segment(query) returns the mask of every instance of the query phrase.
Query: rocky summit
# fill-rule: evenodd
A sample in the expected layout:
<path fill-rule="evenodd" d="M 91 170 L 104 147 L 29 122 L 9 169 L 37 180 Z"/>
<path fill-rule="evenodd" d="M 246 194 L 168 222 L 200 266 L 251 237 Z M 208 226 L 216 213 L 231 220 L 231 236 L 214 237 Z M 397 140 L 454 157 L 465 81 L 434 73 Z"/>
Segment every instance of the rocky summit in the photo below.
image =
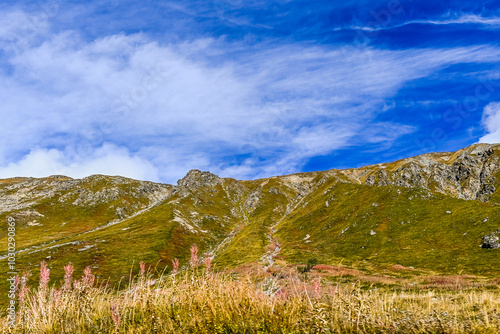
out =
<path fill-rule="evenodd" d="M 192 170 L 175 185 L 139 181 L 121 177 L 95 175 L 79 180 L 59 175 L 42 178 L 16 178 L 0 180 L 0 213 L 3 221 L 2 228 L 6 232 L 8 216 L 16 221 L 16 259 L 19 268 L 31 268 L 44 260 L 56 271 L 70 261 L 77 267 L 91 266 L 99 276 L 118 280 L 127 276 L 133 262 L 143 261 L 160 269 L 171 270 L 171 261 L 177 257 L 183 266 L 187 266 L 190 245 L 197 243 L 201 257 L 212 255 L 216 268 L 268 267 L 304 264 L 311 259 L 323 264 L 343 264 L 367 271 L 376 271 L 396 265 L 427 272 L 451 274 L 460 273 L 493 276 L 500 274 L 500 195 L 498 191 L 500 179 L 500 145 L 477 144 L 456 152 L 432 153 L 392 162 L 351 169 L 304 173 L 247 181 L 223 178 L 209 172 Z M 0 256 L 6 262 L 7 250 L 7 233 L 3 233 Z"/>

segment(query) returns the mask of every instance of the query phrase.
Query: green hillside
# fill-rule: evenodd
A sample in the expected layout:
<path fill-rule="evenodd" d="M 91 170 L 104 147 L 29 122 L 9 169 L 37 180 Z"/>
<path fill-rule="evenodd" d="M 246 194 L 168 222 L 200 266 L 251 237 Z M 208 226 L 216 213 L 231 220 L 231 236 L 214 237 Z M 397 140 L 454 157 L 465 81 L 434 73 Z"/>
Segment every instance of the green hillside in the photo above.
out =
<path fill-rule="evenodd" d="M 5 256 L 7 248 L 7 217 L 14 217 L 16 221 L 17 270 L 36 268 L 42 260 L 47 261 L 54 277 L 63 277 L 62 267 L 71 260 L 78 271 L 90 264 L 98 277 L 116 282 L 127 279 L 133 264 L 143 260 L 155 270 L 171 270 L 171 261 L 177 257 L 183 266 L 187 266 L 190 246 L 195 243 L 199 246 L 201 259 L 208 253 L 214 256 L 216 268 L 236 268 L 249 264 L 262 267 L 300 265 L 315 257 L 321 264 L 342 265 L 371 273 L 387 272 L 394 264 L 412 268 L 415 273 L 468 274 L 490 277 L 500 276 L 500 249 L 486 249 L 481 247 L 483 237 L 500 230 L 500 219 L 498 185 L 500 148 L 494 145 L 476 145 L 457 152 L 431 154 L 390 163 L 348 170 L 335 170 L 275 177 L 251 181 L 224 179 L 208 172 L 192 171 L 175 186 L 100 175 L 78 180 L 57 176 L 41 179 L 22 178 L 2 180 L 0 184 L 0 217 L 4 223 L 1 228 L 0 248 L 3 266 L 7 266 Z"/>

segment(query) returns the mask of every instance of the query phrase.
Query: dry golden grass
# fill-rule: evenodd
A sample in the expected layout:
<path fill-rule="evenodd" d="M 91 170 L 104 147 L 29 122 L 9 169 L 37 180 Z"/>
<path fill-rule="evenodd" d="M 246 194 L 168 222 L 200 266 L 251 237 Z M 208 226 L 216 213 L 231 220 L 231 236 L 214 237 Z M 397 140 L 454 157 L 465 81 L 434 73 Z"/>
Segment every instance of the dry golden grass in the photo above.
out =
<path fill-rule="evenodd" d="M 194 270 L 163 276 L 155 280 L 146 273 L 138 277 L 124 289 L 118 291 L 104 286 L 96 287 L 89 273 L 71 286 L 33 289 L 18 306 L 17 325 L 12 329 L 12 333 L 496 333 L 500 331 L 500 294 L 497 290 L 429 290 L 399 291 L 384 289 L 362 289 L 358 283 L 341 284 L 328 281 L 323 274 L 313 273 L 307 282 L 291 268 L 286 268 L 281 273 L 260 271 L 257 275 L 209 273 L 199 267 Z M 436 276 L 431 284 L 438 285 L 451 283 L 439 281 Z M 7 329 L 5 317 L 2 324 Z"/>

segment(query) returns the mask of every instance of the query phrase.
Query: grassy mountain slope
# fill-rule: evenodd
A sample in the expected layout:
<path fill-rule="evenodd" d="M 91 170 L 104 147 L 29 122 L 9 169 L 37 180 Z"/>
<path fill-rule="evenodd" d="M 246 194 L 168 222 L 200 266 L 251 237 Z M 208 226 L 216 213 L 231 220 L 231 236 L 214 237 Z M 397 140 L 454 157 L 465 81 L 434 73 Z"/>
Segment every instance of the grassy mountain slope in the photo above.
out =
<path fill-rule="evenodd" d="M 0 180 L 0 219 L 5 222 L 8 215 L 16 218 L 17 262 L 18 269 L 35 267 L 41 260 L 46 260 L 56 276 L 62 277 L 62 266 L 71 260 L 78 270 L 91 264 L 96 275 L 116 281 L 128 275 L 132 264 L 142 260 L 160 270 L 171 263 L 172 258 L 179 258 L 182 265 L 187 265 L 189 246 L 195 242 L 200 248 L 200 255 L 213 254 L 218 268 L 235 267 L 251 263 L 267 266 L 305 263 L 310 258 L 316 258 L 323 264 L 342 264 L 376 272 L 397 264 L 421 270 L 450 274 L 459 272 L 498 277 L 500 273 L 500 250 L 480 248 L 482 237 L 500 229 L 498 182 L 500 178 L 500 147 L 495 145 L 475 145 L 457 152 L 432 154 L 356 169 L 306 173 L 249 181 L 226 180 L 207 172 L 191 171 L 174 186 L 107 176 L 93 176 L 80 180 L 57 176 L 41 179 L 21 178 Z M 0 243 L 1 257 L 7 250 L 6 224 L 2 224 Z"/>

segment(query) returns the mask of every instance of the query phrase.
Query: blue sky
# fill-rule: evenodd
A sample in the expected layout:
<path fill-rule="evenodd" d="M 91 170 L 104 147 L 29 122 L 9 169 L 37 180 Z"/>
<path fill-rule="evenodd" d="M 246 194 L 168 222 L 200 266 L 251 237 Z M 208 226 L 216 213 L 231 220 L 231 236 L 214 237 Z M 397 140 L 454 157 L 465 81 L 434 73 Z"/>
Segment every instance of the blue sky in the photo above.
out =
<path fill-rule="evenodd" d="M 222 176 L 247 179 L 299 172 L 353 167 L 389 161 L 432 151 L 451 151 L 479 142 L 500 142 L 500 1 L 285 1 L 246 1 L 238 0 L 204 1 L 62 1 L 1 1 L 0 9 L 0 177 L 64 175 L 82 177 L 97 173 L 126 176 L 139 179 L 174 183 L 190 169 L 209 170 Z"/>

